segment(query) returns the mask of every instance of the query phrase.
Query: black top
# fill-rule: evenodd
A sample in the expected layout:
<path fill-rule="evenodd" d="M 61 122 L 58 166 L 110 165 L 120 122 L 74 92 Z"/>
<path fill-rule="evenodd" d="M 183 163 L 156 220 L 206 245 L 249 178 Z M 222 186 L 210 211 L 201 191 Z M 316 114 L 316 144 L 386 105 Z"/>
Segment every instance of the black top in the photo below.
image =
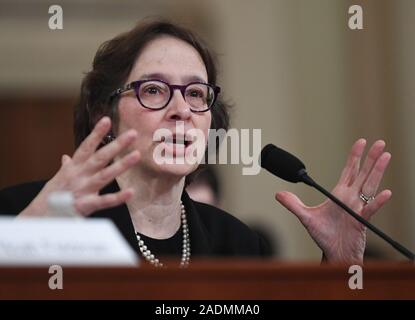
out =
<path fill-rule="evenodd" d="M 157 257 L 160 256 L 174 256 L 181 257 L 182 253 L 183 245 L 183 234 L 181 226 L 178 231 L 171 237 L 167 239 L 156 239 L 148 237 L 144 235 L 140 234 L 140 239 L 143 240 L 145 245 L 150 249 L 152 253 L 156 253 Z"/>
<path fill-rule="evenodd" d="M 183 190 L 182 201 L 185 206 L 189 229 L 192 256 L 267 256 L 271 254 L 269 249 L 263 240 L 254 232 L 239 220 L 228 213 L 215 207 L 194 201 Z M 0 215 L 16 215 L 23 211 L 41 190 L 46 182 L 42 181 L 23 184 L 7 188 L 0 191 Z M 127 206 L 125 204 L 112 208 L 98 211 L 91 215 L 92 218 L 108 218 L 113 221 L 132 248 L 138 253 L 140 252 L 138 246 L 135 232 Z M 171 239 L 158 240 L 145 237 L 144 242 L 155 255 L 181 255 L 181 228 Z M 100 192 L 104 193 L 116 192 L 120 189 L 114 181 Z"/>

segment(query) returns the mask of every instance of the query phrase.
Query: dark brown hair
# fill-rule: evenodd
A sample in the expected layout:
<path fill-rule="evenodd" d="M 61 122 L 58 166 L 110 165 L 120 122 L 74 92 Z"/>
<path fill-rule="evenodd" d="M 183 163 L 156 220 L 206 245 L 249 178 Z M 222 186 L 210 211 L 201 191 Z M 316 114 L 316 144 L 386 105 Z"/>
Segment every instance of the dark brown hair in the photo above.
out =
<path fill-rule="evenodd" d="M 208 82 L 215 85 L 217 80 L 217 69 L 215 56 L 203 41 L 191 31 L 185 28 L 164 20 L 155 20 L 148 22 L 140 23 L 131 30 L 103 43 L 99 48 L 94 59 L 91 71 L 87 73 L 82 82 L 80 95 L 74 111 L 74 134 L 76 148 L 87 137 L 98 120 L 106 115 L 111 117 L 116 125 L 117 115 L 113 113 L 113 108 L 109 98 L 111 93 L 118 88 L 123 86 L 137 58 L 147 43 L 159 37 L 166 35 L 179 39 L 193 46 L 199 53 L 206 67 L 208 78 Z M 211 129 L 229 129 L 229 106 L 219 98 L 211 110 L 212 117 Z"/>

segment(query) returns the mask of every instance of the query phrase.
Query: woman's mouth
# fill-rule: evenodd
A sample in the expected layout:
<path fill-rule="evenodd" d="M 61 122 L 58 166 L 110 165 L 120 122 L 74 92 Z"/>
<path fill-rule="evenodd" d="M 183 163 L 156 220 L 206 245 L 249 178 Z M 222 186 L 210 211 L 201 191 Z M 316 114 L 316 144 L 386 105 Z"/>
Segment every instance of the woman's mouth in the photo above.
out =
<path fill-rule="evenodd" d="M 164 142 L 167 144 L 172 144 L 177 146 L 178 145 L 186 147 L 190 145 L 191 143 L 191 141 L 187 140 L 183 137 L 178 137 L 174 135 L 169 137 L 164 137 L 162 138 L 162 142 Z"/>
<path fill-rule="evenodd" d="M 185 156 L 186 152 L 187 151 L 189 146 L 193 143 L 193 138 L 190 136 L 186 136 L 182 134 L 174 134 L 170 136 L 163 136 L 159 142 L 164 143 L 166 155 L 169 155 L 174 157 L 179 156 Z"/>

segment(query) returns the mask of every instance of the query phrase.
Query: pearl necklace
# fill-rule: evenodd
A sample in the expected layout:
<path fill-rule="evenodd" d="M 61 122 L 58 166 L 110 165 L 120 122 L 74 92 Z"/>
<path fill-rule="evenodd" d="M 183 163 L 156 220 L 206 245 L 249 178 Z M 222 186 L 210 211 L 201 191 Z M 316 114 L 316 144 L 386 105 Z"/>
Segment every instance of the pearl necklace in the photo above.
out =
<path fill-rule="evenodd" d="M 186 216 L 186 210 L 181 200 L 181 215 L 183 234 L 183 242 L 182 255 L 180 263 L 180 267 L 187 267 L 190 262 L 190 242 L 189 231 Z M 140 236 L 138 232 L 136 232 L 137 239 L 139 248 L 142 254 L 146 260 L 156 267 L 162 267 L 164 266 L 147 247 L 144 243 Z"/>

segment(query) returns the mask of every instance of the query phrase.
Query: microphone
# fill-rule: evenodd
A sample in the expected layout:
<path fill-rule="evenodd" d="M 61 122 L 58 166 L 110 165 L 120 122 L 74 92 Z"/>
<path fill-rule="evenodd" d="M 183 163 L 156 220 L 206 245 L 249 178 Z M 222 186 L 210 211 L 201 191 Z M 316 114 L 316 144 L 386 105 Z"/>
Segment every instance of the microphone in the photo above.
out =
<path fill-rule="evenodd" d="M 288 152 L 271 144 L 269 144 L 262 149 L 260 157 L 261 167 L 284 180 L 295 183 L 302 182 L 316 189 L 322 193 L 343 209 L 354 218 L 376 234 L 398 251 L 414 262 L 415 258 L 415 254 L 394 240 L 372 224 L 351 209 L 336 197 L 318 184 L 309 176 L 302 161 Z"/>

